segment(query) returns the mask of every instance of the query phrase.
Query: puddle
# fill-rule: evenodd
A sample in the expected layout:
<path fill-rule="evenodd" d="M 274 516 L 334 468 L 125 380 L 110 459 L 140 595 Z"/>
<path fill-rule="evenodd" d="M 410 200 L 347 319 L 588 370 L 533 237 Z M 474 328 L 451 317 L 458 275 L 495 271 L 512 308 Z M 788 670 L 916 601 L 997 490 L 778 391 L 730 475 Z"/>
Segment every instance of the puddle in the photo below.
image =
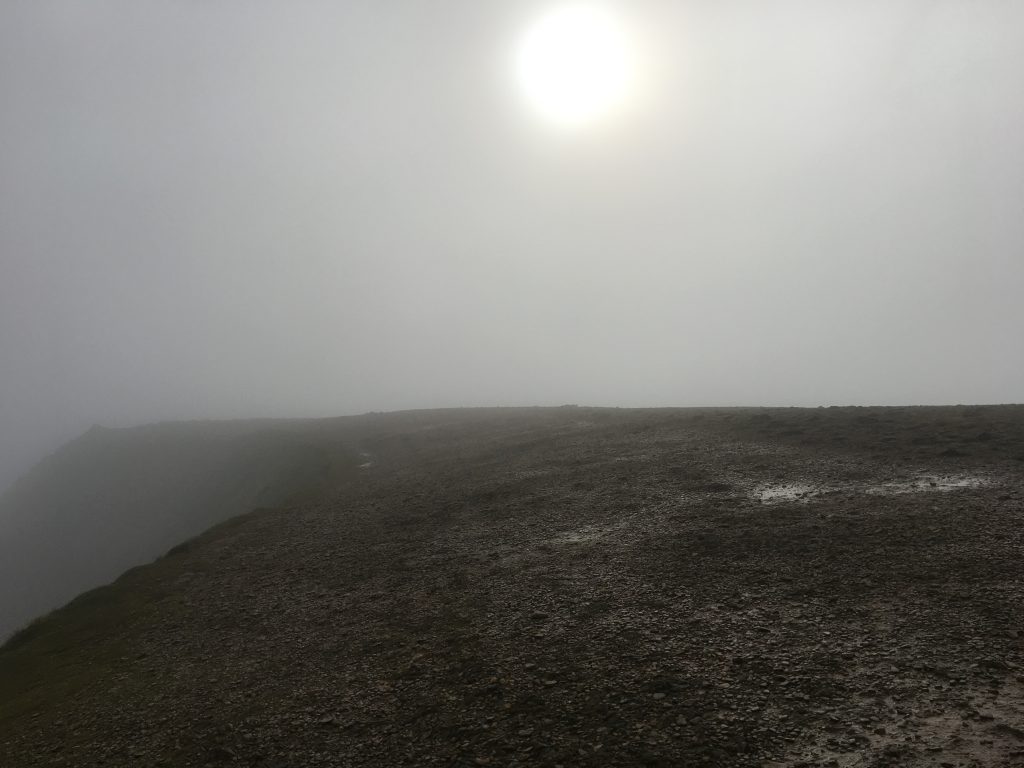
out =
<path fill-rule="evenodd" d="M 753 492 L 754 497 L 765 503 L 773 503 L 793 501 L 805 502 L 832 490 L 823 486 L 815 486 L 807 484 L 793 483 L 764 486 L 760 487 Z"/>
<path fill-rule="evenodd" d="M 920 492 L 940 492 L 983 487 L 991 484 L 987 478 L 967 475 L 957 476 L 923 476 L 912 479 L 896 480 L 869 486 L 862 489 L 865 493 L 877 495 L 895 495 Z"/>
<path fill-rule="evenodd" d="M 831 486 L 802 483 L 784 483 L 759 486 L 751 493 L 752 497 L 766 504 L 789 502 L 805 503 L 822 496 L 842 492 L 876 495 L 900 495 L 914 493 L 943 492 L 984 487 L 991 485 L 992 481 L 988 478 L 974 475 L 922 475 L 911 478 L 898 479 L 882 482 Z"/>

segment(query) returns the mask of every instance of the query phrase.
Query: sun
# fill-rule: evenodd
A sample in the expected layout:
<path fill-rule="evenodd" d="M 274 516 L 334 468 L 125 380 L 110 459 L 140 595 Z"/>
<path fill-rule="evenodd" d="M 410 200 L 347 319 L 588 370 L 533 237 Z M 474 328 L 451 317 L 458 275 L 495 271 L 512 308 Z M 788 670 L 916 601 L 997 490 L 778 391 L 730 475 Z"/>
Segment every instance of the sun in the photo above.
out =
<path fill-rule="evenodd" d="M 516 52 L 515 70 L 518 83 L 531 105 L 545 118 L 555 124 L 571 127 L 593 123 L 620 108 L 627 99 L 633 79 L 633 56 L 623 25 L 609 10 L 591 4 L 571 4 L 553 8 L 540 17 L 527 31 Z"/>

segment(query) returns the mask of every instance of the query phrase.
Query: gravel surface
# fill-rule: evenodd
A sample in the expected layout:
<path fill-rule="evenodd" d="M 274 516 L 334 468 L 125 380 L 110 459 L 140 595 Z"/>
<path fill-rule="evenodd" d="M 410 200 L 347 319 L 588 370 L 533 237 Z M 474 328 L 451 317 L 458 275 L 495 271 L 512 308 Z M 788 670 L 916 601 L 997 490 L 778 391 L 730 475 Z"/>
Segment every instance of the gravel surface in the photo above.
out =
<path fill-rule="evenodd" d="M 29 655 L 38 637 L 0 652 L 0 674 L 18 664 L 20 684 L 0 686 L 9 706 L 0 722 L 0 765 L 7 766 L 550 766 L 1024 766 L 1024 408 L 645 411 L 571 408 L 432 412 L 406 418 L 382 415 L 362 426 L 358 475 L 318 503 L 291 509 L 262 510 L 217 528 L 150 566 L 134 570 L 96 598 L 98 626 L 107 602 L 145 595 L 145 607 L 47 657 Z M 54 673 L 71 682 L 59 699 L 38 703 Z M 58 612 L 47 621 L 51 637 L 71 621 Z"/>

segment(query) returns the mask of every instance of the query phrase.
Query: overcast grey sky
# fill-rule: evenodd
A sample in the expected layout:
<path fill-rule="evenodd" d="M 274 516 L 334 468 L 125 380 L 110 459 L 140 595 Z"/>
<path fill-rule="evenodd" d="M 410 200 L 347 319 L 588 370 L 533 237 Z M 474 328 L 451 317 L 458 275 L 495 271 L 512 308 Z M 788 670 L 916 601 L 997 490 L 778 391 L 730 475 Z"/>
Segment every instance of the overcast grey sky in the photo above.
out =
<path fill-rule="evenodd" d="M 909 0 L 659 2 L 636 0 L 616 5 L 646 63 L 645 97 L 604 123 L 569 131 L 545 123 L 525 102 L 510 71 L 517 40 L 548 3 L 463 0 L 360 2 L 6 0 L 0 11 L 0 486 L 40 454 L 93 423 L 113 425 L 172 418 L 334 414 L 414 407 L 504 404 L 674 405 L 1013 402 L 1024 400 L 1024 3 Z"/>

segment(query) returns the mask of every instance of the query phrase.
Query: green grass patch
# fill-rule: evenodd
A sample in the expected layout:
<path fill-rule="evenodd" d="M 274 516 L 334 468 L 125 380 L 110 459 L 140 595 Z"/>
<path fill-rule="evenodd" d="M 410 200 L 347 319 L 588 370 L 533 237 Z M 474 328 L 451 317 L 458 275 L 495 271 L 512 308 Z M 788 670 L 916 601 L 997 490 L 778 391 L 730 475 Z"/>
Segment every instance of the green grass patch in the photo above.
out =
<path fill-rule="evenodd" d="M 155 610 L 166 610 L 174 604 L 150 586 L 152 580 L 143 578 L 138 569 L 133 569 L 115 583 L 86 592 L 65 606 L 34 621 L 13 635 L 0 649 L 0 728 L 12 727 L 11 721 L 37 713 L 43 718 L 83 689 L 111 679 L 111 673 L 134 653 L 130 640 L 132 627 Z"/>

